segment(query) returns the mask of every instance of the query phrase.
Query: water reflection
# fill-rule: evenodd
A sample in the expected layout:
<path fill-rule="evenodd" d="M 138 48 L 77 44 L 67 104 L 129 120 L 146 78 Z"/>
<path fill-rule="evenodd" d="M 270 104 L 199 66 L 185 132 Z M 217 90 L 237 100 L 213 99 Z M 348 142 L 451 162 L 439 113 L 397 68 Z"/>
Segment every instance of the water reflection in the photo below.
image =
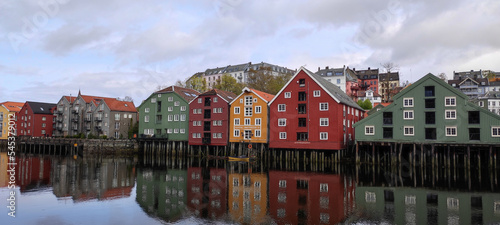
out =
<path fill-rule="evenodd" d="M 73 218 L 84 208 L 86 222 L 97 223 L 87 218 L 101 218 L 103 210 L 110 208 L 110 203 L 116 202 L 120 216 L 106 215 L 112 217 L 96 222 L 104 224 L 123 222 L 123 218 L 132 215 L 137 219 L 152 224 L 184 222 L 195 223 L 280 224 L 386 223 L 391 224 L 484 224 L 500 222 L 500 189 L 498 185 L 498 171 L 485 168 L 480 171 L 474 169 L 437 167 L 419 168 L 364 165 L 358 166 L 335 164 L 316 165 L 310 164 L 306 166 L 296 163 L 293 168 L 274 162 L 267 165 L 263 162 L 243 163 L 193 158 L 175 158 L 164 161 L 127 158 L 107 158 L 93 157 L 76 159 L 52 156 L 21 155 L 16 158 L 16 183 L 19 187 L 21 201 L 27 192 L 33 198 L 46 198 L 47 193 L 51 194 L 57 201 L 43 205 L 45 211 L 52 208 L 66 209 L 74 207 L 74 212 L 58 216 Z M 0 153 L 0 190 L 6 190 L 7 183 L 6 170 L 6 153 Z M 25 209 L 24 215 L 36 214 L 37 208 Z M 93 203 L 87 206 L 81 202 Z"/>

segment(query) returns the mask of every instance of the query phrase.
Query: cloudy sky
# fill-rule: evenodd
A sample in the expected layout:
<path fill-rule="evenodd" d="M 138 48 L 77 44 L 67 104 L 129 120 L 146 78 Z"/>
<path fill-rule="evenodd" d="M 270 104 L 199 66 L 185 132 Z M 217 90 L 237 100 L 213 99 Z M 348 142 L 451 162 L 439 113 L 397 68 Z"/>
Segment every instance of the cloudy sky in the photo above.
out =
<path fill-rule="evenodd" d="M 0 6 L 0 101 L 33 101 L 56 102 L 64 95 L 77 95 L 79 88 L 83 94 L 111 97 L 131 96 L 137 105 L 160 85 L 171 85 L 205 69 L 249 62 L 266 62 L 295 69 L 303 66 L 315 72 L 319 66 L 341 67 L 345 65 L 359 69 L 380 67 L 382 62 L 393 62 L 400 66 L 401 80 L 415 81 L 429 72 L 437 74 L 443 72 L 451 77 L 454 70 L 459 71 L 486 69 L 500 71 L 500 1 L 496 0 L 376 0 L 322 0 L 312 1 L 298 0 L 254 1 L 232 0 L 140 0 L 1 0 Z"/>

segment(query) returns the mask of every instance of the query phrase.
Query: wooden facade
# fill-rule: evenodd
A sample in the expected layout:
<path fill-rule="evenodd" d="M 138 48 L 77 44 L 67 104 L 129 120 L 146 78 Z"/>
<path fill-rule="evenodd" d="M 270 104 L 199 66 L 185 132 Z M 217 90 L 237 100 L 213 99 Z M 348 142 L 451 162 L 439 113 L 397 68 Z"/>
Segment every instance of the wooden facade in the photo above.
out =
<path fill-rule="evenodd" d="M 341 150 L 346 148 L 348 142 L 354 140 L 354 130 L 352 125 L 363 118 L 363 110 L 348 96 L 339 88 L 317 75 L 302 67 L 273 99 L 269 104 L 270 108 L 270 129 L 269 148 L 276 148 Z"/>
<path fill-rule="evenodd" d="M 35 102 L 31 102 L 27 101 L 24 105 L 18 114 L 17 119 L 17 135 L 20 136 L 43 137 L 52 137 L 53 129 L 54 117 L 53 113 L 57 104 Z"/>

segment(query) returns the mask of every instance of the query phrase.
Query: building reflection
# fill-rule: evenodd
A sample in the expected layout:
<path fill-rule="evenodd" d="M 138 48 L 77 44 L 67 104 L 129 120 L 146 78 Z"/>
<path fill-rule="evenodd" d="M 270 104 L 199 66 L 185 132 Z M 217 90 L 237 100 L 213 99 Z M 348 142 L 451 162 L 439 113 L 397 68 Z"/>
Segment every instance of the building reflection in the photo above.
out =
<path fill-rule="evenodd" d="M 187 198 L 187 192 L 186 188 L 187 180 L 187 171 L 178 169 L 159 170 L 155 170 L 151 168 L 140 168 L 137 172 L 137 179 L 136 200 L 145 212 L 152 216 L 160 218 L 165 221 L 171 222 L 179 220 L 186 208 Z"/>
<path fill-rule="evenodd" d="M 245 164 L 232 163 L 229 167 L 228 186 L 228 212 L 232 220 L 244 224 L 263 224 L 267 223 L 266 213 L 267 215 L 267 205 L 268 195 L 267 197 L 268 179 L 266 173 L 252 173 L 252 170 L 247 168 Z"/>
<path fill-rule="evenodd" d="M 51 181 L 54 195 L 59 198 L 65 198 L 70 197 L 76 202 L 86 201 L 95 199 L 100 200 L 108 200 L 130 196 L 133 187 L 135 183 L 135 168 L 133 164 L 133 160 L 125 158 L 116 159 L 110 158 L 104 158 L 94 159 L 90 158 L 81 160 L 77 160 L 70 158 L 52 158 Z"/>
<path fill-rule="evenodd" d="M 51 158 L 37 157 L 24 155 L 16 156 L 15 174 L 16 172 L 16 184 L 20 189 L 21 193 L 31 191 L 47 188 L 51 185 L 51 168 L 52 162 Z M 5 164 L 3 164 L 3 156 L 2 159 L 2 171 Z M 5 155 L 6 159 L 9 156 Z M 9 180 L 9 177 L 4 178 Z M 4 172 L 1 173 L 4 174 Z"/>
<path fill-rule="evenodd" d="M 195 216 L 200 218 L 219 219 L 226 215 L 227 207 L 227 173 L 225 168 L 195 167 L 189 167 L 187 170 L 188 175 L 187 182 L 187 189 L 188 205 L 189 209 Z"/>
<path fill-rule="evenodd" d="M 355 188 L 354 181 L 348 177 L 344 177 L 340 175 L 303 172 L 275 171 L 269 171 L 269 213 L 278 224 L 336 224 L 344 220 L 352 210 L 354 206 L 354 200 Z"/>
<path fill-rule="evenodd" d="M 0 152 L 0 188 L 4 187 L 8 187 L 9 183 L 10 176 L 9 176 L 7 171 L 8 169 L 8 164 L 9 160 L 8 157 L 7 152 Z"/>

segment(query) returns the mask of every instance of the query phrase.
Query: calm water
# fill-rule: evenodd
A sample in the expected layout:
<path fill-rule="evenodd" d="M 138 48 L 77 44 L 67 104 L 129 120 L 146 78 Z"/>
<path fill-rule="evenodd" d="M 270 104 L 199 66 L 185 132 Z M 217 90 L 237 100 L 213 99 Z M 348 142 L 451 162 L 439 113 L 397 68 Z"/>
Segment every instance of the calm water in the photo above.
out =
<path fill-rule="evenodd" d="M 222 160 L 175 159 L 150 161 L 142 157 L 122 158 L 81 158 L 28 155 L 22 155 L 16 158 L 16 219 L 8 216 L 7 201 L 3 200 L 0 224 L 334 224 L 338 223 L 353 224 L 485 224 L 500 223 L 500 190 L 498 184 L 499 177 L 497 172 L 486 169 L 482 171 L 453 168 L 425 169 L 402 167 L 398 168 L 366 166 L 356 167 L 346 165 L 282 164 L 275 162 L 271 164 L 227 162 Z M 0 153 L 0 200 L 9 198 L 6 153 Z"/>

